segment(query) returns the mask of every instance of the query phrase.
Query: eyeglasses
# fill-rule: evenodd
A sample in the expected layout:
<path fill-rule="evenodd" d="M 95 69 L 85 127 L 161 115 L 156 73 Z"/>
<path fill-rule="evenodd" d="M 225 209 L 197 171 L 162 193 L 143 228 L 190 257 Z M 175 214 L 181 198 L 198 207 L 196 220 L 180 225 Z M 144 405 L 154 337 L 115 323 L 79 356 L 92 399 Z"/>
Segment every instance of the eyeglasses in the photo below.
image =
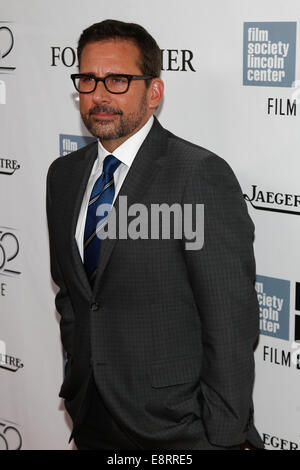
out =
<path fill-rule="evenodd" d="M 72 74 L 71 78 L 74 84 L 76 90 L 80 93 L 91 93 L 95 91 L 98 84 L 98 82 L 103 82 L 105 87 L 108 92 L 115 94 L 122 94 L 127 92 L 129 88 L 130 84 L 132 80 L 143 80 L 152 79 L 155 77 L 151 75 L 140 75 L 118 74 L 110 74 L 103 78 L 97 77 L 93 75 L 89 74 Z"/>

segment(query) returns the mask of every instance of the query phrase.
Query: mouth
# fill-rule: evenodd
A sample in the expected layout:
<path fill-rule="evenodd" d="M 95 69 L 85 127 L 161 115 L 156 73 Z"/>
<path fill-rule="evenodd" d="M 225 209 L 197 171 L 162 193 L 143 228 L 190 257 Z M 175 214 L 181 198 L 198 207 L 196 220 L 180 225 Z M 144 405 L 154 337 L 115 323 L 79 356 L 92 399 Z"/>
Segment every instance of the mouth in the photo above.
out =
<path fill-rule="evenodd" d="M 91 116 L 98 120 L 107 121 L 112 120 L 117 116 L 121 114 L 120 112 L 116 112 L 115 110 L 94 108 L 90 112 L 90 116 Z"/>
<path fill-rule="evenodd" d="M 90 114 L 95 118 L 99 120 L 110 120 L 114 119 L 115 115 L 116 116 L 118 115 L 115 113 L 110 113 L 98 112 L 94 112 Z"/>

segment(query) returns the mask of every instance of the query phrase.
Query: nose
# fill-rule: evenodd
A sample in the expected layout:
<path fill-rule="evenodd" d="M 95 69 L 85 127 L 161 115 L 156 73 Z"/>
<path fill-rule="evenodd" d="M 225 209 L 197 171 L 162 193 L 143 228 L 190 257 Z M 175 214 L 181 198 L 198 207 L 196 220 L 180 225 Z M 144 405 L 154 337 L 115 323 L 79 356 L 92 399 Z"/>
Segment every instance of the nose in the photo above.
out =
<path fill-rule="evenodd" d="M 98 81 L 96 88 L 92 94 L 92 98 L 94 102 L 98 103 L 103 101 L 107 102 L 111 101 L 111 95 L 105 87 L 104 83 L 100 81 Z"/>

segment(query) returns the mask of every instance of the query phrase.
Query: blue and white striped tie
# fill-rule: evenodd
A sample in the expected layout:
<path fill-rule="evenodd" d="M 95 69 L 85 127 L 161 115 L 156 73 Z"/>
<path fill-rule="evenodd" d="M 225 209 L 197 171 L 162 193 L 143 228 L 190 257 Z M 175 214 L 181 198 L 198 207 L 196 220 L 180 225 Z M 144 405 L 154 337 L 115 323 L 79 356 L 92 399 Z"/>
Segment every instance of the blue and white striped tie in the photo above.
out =
<path fill-rule="evenodd" d="M 84 235 L 84 265 L 90 282 L 92 286 L 94 282 L 97 270 L 101 244 L 101 240 L 97 234 L 103 228 L 106 223 L 108 213 L 101 211 L 103 215 L 95 215 L 100 204 L 107 204 L 111 207 L 114 197 L 115 192 L 113 175 L 115 171 L 121 163 L 117 158 L 112 155 L 107 155 L 103 163 L 103 172 L 97 180 L 93 188 L 89 202 Z"/>

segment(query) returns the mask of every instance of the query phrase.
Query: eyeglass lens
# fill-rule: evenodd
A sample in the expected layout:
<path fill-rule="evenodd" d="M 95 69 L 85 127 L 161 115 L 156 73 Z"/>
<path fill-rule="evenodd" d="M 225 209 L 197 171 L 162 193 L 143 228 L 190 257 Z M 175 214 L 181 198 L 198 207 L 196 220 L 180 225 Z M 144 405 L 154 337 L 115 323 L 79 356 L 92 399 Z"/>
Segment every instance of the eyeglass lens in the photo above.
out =
<path fill-rule="evenodd" d="M 121 93 L 126 91 L 128 87 L 128 78 L 123 76 L 108 76 L 104 78 L 106 88 L 110 91 L 114 93 Z M 96 79 L 91 76 L 82 76 L 75 79 L 75 86 L 79 92 L 91 92 L 95 90 L 96 86 Z"/>

